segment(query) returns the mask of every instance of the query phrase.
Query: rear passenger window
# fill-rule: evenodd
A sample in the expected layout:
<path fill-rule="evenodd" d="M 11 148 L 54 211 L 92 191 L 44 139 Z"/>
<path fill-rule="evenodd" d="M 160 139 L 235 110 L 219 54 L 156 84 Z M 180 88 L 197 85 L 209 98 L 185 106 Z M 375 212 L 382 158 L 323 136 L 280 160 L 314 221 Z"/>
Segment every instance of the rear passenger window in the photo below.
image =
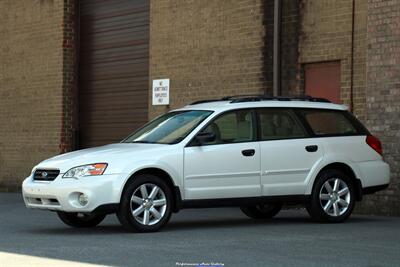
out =
<path fill-rule="evenodd" d="M 311 127 L 315 135 L 350 135 L 357 134 L 357 130 L 345 115 L 345 113 L 341 111 L 327 110 L 308 110 L 302 112 L 305 119 Z"/>
<path fill-rule="evenodd" d="M 294 111 L 283 109 L 263 109 L 258 111 L 259 114 L 260 124 L 261 140 L 273 140 L 282 139 L 303 138 L 307 136 L 307 135 L 304 129 L 293 112 Z"/>

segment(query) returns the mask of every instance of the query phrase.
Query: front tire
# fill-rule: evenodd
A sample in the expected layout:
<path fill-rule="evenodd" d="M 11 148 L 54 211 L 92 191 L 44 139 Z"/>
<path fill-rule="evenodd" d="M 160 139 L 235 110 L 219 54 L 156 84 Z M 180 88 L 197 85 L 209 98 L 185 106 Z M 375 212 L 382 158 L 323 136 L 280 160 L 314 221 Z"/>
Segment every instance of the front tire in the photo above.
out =
<path fill-rule="evenodd" d="M 240 208 L 244 214 L 251 218 L 258 219 L 268 219 L 272 218 L 277 215 L 282 208 L 282 203 L 273 203 L 269 204 L 260 204 L 253 206 L 244 206 L 240 207 Z"/>
<path fill-rule="evenodd" d="M 339 170 L 325 170 L 319 174 L 313 188 L 311 197 L 306 207 L 308 212 L 313 220 L 319 222 L 340 223 L 347 219 L 351 214 L 355 205 L 355 195 L 354 184 L 351 178 L 343 172 Z"/>
<path fill-rule="evenodd" d="M 132 181 L 127 184 L 122 196 L 117 216 L 123 227 L 127 230 L 133 232 L 152 232 L 157 231 L 163 227 L 169 220 L 172 212 L 172 194 L 171 190 L 165 181 L 156 176 L 147 174 L 145 175 L 137 175 Z"/>
<path fill-rule="evenodd" d="M 97 226 L 97 225 L 103 221 L 106 216 L 105 214 L 83 213 L 73 213 L 58 211 L 57 214 L 58 216 L 66 225 L 77 228 L 88 228 Z"/>

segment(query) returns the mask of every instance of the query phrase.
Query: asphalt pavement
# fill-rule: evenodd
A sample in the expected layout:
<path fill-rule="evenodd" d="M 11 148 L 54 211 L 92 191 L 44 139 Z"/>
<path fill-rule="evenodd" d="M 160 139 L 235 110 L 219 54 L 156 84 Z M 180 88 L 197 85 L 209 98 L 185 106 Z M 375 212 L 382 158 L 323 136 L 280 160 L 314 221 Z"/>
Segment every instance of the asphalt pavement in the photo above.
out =
<path fill-rule="evenodd" d="M 284 210 L 274 220 L 260 221 L 247 218 L 238 208 L 201 209 L 185 210 L 173 215 L 168 225 L 161 232 L 141 234 L 124 232 L 114 215 L 108 216 L 104 222 L 97 227 L 89 229 L 73 229 L 62 224 L 54 213 L 45 211 L 29 210 L 25 208 L 20 194 L 0 193 L 0 266 L 29 266 L 37 260 L 45 259 L 52 262 L 41 266 L 60 266 L 64 263 L 96 264 L 111 266 L 143 266 L 147 267 L 168 266 L 238 266 L 319 266 L 368 266 L 372 267 L 389 266 L 400 266 L 400 217 L 386 217 L 353 215 L 345 224 L 320 224 L 311 222 L 305 210 Z"/>

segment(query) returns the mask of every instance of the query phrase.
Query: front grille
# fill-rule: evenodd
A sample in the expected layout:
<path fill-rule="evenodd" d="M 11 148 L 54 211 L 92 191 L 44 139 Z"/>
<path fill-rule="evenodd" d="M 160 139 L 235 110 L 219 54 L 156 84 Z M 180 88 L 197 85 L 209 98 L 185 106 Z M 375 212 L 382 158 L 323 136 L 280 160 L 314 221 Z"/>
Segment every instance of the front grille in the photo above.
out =
<path fill-rule="evenodd" d="M 26 200 L 29 204 L 38 205 L 56 206 L 60 206 L 60 204 L 57 199 L 53 198 L 43 198 L 27 197 Z"/>
<path fill-rule="evenodd" d="M 55 180 L 58 175 L 59 175 L 60 171 L 58 170 L 49 170 L 39 169 L 34 172 L 34 174 L 33 179 L 39 181 L 51 181 Z"/>

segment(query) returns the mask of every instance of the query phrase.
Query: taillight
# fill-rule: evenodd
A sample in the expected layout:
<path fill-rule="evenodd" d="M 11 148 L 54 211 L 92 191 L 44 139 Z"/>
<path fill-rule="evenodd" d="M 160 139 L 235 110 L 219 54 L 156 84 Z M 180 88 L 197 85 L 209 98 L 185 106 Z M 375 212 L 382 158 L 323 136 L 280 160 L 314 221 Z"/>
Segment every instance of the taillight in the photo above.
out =
<path fill-rule="evenodd" d="M 366 139 L 366 143 L 373 149 L 378 153 L 379 153 L 381 156 L 383 152 L 382 145 L 379 139 L 376 137 L 372 135 L 368 135 Z"/>

